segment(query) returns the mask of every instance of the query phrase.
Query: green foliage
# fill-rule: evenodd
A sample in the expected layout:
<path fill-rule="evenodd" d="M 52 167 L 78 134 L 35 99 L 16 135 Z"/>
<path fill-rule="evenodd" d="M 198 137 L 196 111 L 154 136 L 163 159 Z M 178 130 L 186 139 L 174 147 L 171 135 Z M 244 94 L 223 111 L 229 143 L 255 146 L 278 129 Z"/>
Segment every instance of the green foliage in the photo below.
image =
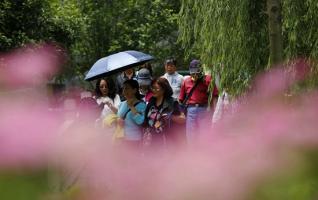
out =
<path fill-rule="evenodd" d="M 297 85 L 293 88 L 293 92 L 298 92 L 302 90 L 310 90 L 318 87 L 318 65 L 317 61 L 318 57 L 318 33 L 315 27 L 318 27 L 318 12 L 317 14 L 318 5 L 316 0 L 306 0 L 301 2 L 289 0 L 285 0 L 287 1 L 283 1 L 283 13 L 284 17 L 283 24 L 283 30 L 285 38 L 285 50 L 284 52 L 287 59 L 291 59 L 299 57 L 306 58 L 311 66 L 311 75 L 304 81 Z"/>
<path fill-rule="evenodd" d="M 283 28 L 284 28 L 286 48 L 285 49 L 285 55 L 289 58 L 300 56 L 312 57 L 317 58 L 318 54 L 318 45 L 317 47 L 318 36 L 317 31 L 313 28 L 318 26 L 318 21 L 316 20 L 318 16 L 316 11 L 318 8 L 317 1 L 312 0 L 308 0 L 301 2 L 289 0 L 284 1 L 283 8 L 284 19 Z"/>
<path fill-rule="evenodd" d="M 160 63 L 167 57 L 173 55 L 177 57 L 183 57 L 183 51 L 179 46 L 175 44 L 178 36 L 177 27 L 177 14 L 179 10 L 179 6 L 176 2 L 172 3 L 169 1 L 158 0 L 154 1 L 148 0 L 129 0 L 119 0 L 117 1 L 111 1 L 107 3 L 103 1 L 95 1 L 95 3 L 89 3 L 84 6 L 83 9 L 88 10 L 87 15 L 89 20 L 88 25 L 89 30 L 88 33 L 89 37 L 87 39 L 90 51 L 88 54 L 91 58 L 89 63 L 90 65 L 98 59 L 112 53 L 130 49 L 143 51 L 155 55 Z"/>
<path fill-rule="evenodd" d="M 46 34 L 42 30 L 38 31 L 38 28 L 47 22 L 47 15 L 43 11 L 47 6 L 46 2 L 39 1 L 33 0 L 35 1 L 13 1 L 5 0 L 0 3 L 0 24 L 1 22 L 0 31 L 0 50 L 4 51 L 21 46 L 27 43 L 34 42 L 34 38 L 39 38 L 40 35 L 44 36 Z"/>
<path fill-rule="evenodd" d="M 239 3 L 234 0 L 226 0 L 222 1 L 212 0 L 205 1 L 183 0 L 179 18 L 180 40 L 187 51 L 187 55 L 191 57 L 195 56 L 199 58 L 211 68 L 214 74 L 221 73 L 221 88 L 227 89 L 231 94 L 236 95 L 240 94 L 248 88 L 251 80 L 255 74 L 266 69 L 269 57 L 269 47 L 266 7 L 266 0 L 244 0 Z M 316 10 L 318 5 L 316 0 L 295 1 L 291 0 L 284 0 L 282 5 L 283 11 L 283 34 L 284 56 L 286 61 L 300 56 L 312 59 L 318 59 L 317 43 L 318 39 L 318 33 L 316 30 L 318 23 L 318 18 Z M 318 81 L 314 78 L 309 80 L 307 86 L 317 86 Z M 317 75 L 317 65 L 313 65 L 313 72 Z"/>
<path fill-rule="evenodd" d="M 60 21 L 60 13 L 54 13 L 51 8 L 50 1 L 36 0 L 14 1 L 5 0 L 0 3 L 0 51 L 7 51 L 13 48 L 21 47 L 28 43 L 49 42 L 56 42 L 68 48 L 74 40 L 74 24 L 70 23 L 73 19 L 72 15 L 67 19 L 65 18 Z"/>
<path fill-rule="evenodd" d="M 61 72 L 60 79 L 68 80 L 75 76 L 79 75 L 80 68 L 79 64 L 88 56 L 84 54 L 86 51 L 88 44 L 86 46 L 88 25 L 87 24 L 88 20 L 86 16 L 82 12 L 81 8 L 77 0 L 59 1 L 61 0 L 51 0 L 50 3 L 50 11 L 52 14 L 52 18 L 51 20 L 55 25 L 57 27 L 54 32 L 56 36 L 51 40 L 57 40 L 67 50 L 69 59 Z"/>
<path fill-rule="evenodd" d="M 259 71 L 267 62 L 268 49 L 267 45 L 268 41 L 266 33 L 266 16 L 263 14 L 265 9 L 265 3 L 261 1 L 242 0 L 239 4 L 234 0 L 217 1 L 215 0 L 205 1 L 183 0 L 179 18 L 180 34 L 180 40 L 184 46 L 188 51 L 188 56 L 196 56 L 209 66 L 214 74 L 220 73 L 221 77 L 221 87 L 225 88 L 233 94 L 241 93 L 248 85 L 253 75 Z"/>
<path fill-rule="evenodd" d="M 71 57 L 68 69 L 63 71 L 63 75 L 70 74 L 82 74 L 100 58 L 119 51 L 128 50 L 140 50 L 154 55 L 161 66 L 165 58 L 172 55 L 182 60 L 183 56 L 183 49 L 176 43 L 178 35 L 177 28 L 177 14 L 179 10 L 179 1 L 172 2 L 163 0 L 149 1 L 151 0 L 125 0 L 109 1 L 84 0 L 82 1 L 69 1 L 63 4 L 55 4 L 58 12 L 55 13 L 63 17 L 61 21 L 69 21 L 64 19 L 69 16 L 73 21 L 77 19 L 76 24 L 81 28 L 76 33 L 76 37 L 69 51 Z"/>
<path fill-rule="evenodd" d="M 305 200 L 317 198 L 318 177 L 317 168 L 318 167 L 317 152 L 313 151 L 311 152 L 307 152 L 303 154 L 300 160 L 291 167 L 280 171 L 275 174 L 275 176 L 269 177 L 257 187 L 256 191 L 252 194 L 250 199 L 266 200 L 268 199 L 272 200 L 291 199 Z"/>
<path fill-rule="evenodd" d="M 60 75 L 60 79 L 66 79 L 78 75 L 83 75 L 97 59 L 119 51 L 132 49 L 146 52 L 155 55 L 158 65 L 162 66 L 163 60 L 167 57 L 174 56 L 182 61 L 183 57 L 183 49 L 176 43 L 178 35 L 177 16 L 180 6 L 180 1 L 156 0 L 157 1 L 146 0 L 119 0 L 115 1 L 109 0 L 105 1 L 99 0 L 82 0 L 84 1 L 72 0 L 65 1 L 57 0 L 35 0 L 13 1 L 5 0 L 0 3 L 0 51 L 7 51 L 13 48 L 20 47 L 28 43 L 49 42 L 57 43 L 67 50 L 69 57 L 68 61 Z"/>
<path fill-rule="evenodd" d="M 48 194 L 49 190 L 48 186 L 47 171 L 36 171 L 20 172 L 17 170 L 15 171 L 1 171 L 0 176 L 0 199 L 21 200 L 39 200 L 44 198 Z"/>
<path fill-rule="evenodd" d="M 82 38 L 82 34 L 85 33 L 85 19 L 76 3 L 78 1 L 74 0 L 63 1 L 57 0 L 50 0 L 50 6 L 49 10 L 51 13 L 51 20 L 56 28 L 52 32 L 54 33 L 54 37 L 52 40 L 60 41 L 61 44 L 68 49 L 78 41 Z"/>

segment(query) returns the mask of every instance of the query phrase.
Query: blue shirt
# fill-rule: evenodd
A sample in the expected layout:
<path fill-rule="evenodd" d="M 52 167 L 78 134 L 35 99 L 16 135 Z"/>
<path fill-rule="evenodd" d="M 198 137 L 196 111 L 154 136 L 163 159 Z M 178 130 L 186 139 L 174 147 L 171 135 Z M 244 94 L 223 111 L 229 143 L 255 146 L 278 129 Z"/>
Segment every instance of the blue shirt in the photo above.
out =
<path fill-rule="evenodd" d="M 146 106 L 145 102 L 139 102 L 135 107 L 138 113 L 135 116 L 130 110 L 127 114 L 127 112 L 129 109 L 128 104 L 127 106 L 127 101 L 124 101 L 120 103 L 117 115 L 119 116 L 117 117 L 123 118 L 126 113 L 126 116 L 124 120 L 124 125 L 125 139 L 130 140 L 141 140 L 142 136 L 142 129 L 141 125 L 142 125 L 144 121 L 144 117 Z"/>

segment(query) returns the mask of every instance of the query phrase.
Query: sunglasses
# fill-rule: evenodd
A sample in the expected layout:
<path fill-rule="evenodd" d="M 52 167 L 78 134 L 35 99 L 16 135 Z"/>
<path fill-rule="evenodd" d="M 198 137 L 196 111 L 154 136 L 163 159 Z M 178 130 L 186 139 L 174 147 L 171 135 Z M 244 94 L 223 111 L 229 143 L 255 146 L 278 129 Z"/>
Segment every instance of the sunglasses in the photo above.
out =
<path fill-rule="evenodd" d="M 199 76 L 203 73 L 199 72 L 195 72 L 197 73 L 192 73 L 189 75 L 194 76 Z"/>
<path fill-rule="evenodd" d="M 153 91 L 156 91 L 157 92 L 161 90 L 160 88 L 155 88 L 151 87 L 150 89 Z"/>

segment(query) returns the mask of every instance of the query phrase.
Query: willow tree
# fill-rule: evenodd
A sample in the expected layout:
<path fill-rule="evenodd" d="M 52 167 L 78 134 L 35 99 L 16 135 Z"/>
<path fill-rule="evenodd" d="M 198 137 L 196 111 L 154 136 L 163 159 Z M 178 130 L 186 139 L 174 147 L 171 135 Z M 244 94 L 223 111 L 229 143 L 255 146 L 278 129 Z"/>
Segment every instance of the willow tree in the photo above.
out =
<path fill-rule="evenodd" d="M 187 0 L 183 0 L 179 17 L 180 41 L 187 50 L 189 57 L 198 57 L 208 66 L 210 66 L 213 72 L 217 72 L 221 74 L 221 88 L 227 88 L 231 93 L 236 94 L 242 92 L 248 85 L 253 75 L 267 65 L 269 52 L 268 51 L 267 20 L 265 11 L 267 2 L 255 0 L 243 0 L 238 4 L 236 0 L 225 0 L 221 1 L 215 0 L 203 1 Z"/>
<path fill-rule="evenodd" d="M 284 54 L 286 58 L 299 58 L 299 57 L 307 59 L 310 63 L 312 67 L 311 70 L 311 75 L 301 84 L 302 88 L 309 89 L 313 89 L 317 88 L 318 84 L 318 61 L 317 63 L 318 55 L 318 34 L 317 30 L 318 24 L 318 5 L 317 0 L 307 0 L 301 1 L 287 0 L 282 1 L 283 15 L 283 25 L 284 47 Z"/>
<path fill-rule="evenodd" d="M 308 0 L 300 1 L 286 0 L 282 1 L 278 0 L 241 0 L 238 4 L 236 0 L 209 0 L 205 1 L 187 0 L 182 0 L 182 4 L 179 16 L 179 28 L 180 32 L 179 39 L 187 51 L 189 57 L 195 57 L 199 58 L 211 68 L 213 72 L 217 72 L 221 74 L 221 87 L 226 88 L 233 94 L 239 94 L 245 90 L 249 85 L 251 79 L 256 73 L 267 68 L 271 63 L 275 63 L 285 60 L 296 58 L 300 56 L 314 60 L 318 58 L 318 32 L 315 30 L 318 25 L 317 0 Z M 317 79 L 311 79 L 312 85 L 318 85 L 318 80 Z M 314 74 L 318 74 L 317 65 L 313 68 Z"/>
<path fill-rule="evenodd" d="M 283 61 L 283 50 L 282 29 L 282 11 L 281 0 L 267 0 L 267 6 L 269 34 L 270 48 L 269 66 L 280 63 Z"/>

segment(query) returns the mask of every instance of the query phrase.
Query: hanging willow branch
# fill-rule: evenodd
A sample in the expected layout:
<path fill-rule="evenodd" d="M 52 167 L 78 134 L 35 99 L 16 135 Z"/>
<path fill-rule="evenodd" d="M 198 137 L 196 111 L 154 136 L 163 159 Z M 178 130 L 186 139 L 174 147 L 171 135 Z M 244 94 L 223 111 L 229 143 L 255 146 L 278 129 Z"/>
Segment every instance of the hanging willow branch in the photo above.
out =
<path fill-rule="evenodd" d="M 267 68 L 269 62 L 280 62 L 284 55 L 286 60 L 292 59 L 300 56 L 313 59 L 318 59 L 318 31 L 316 30 L 318 26 L 318 7 L 317 0 L 306 0 L 302 1 L 286 0 L 282 1 L 283 18 L 277 11 L 281 8 L 276 6 L 270 8 L 269 11 L 275 11 L 276 15 L 273 19 L 268 17 L 267 0 L 242 0 L 238 2 L 237 0 L 208 0 L 204 1 L 188 0 L 182 0 L 182 6 L 179 15 L 179 29 L 180 31 L 179 40 L 187 51 L 187 55 L 194 55 L 202 60 L 211 70 L 214 74 L 218 73 L 222 76 L 220 82 L 222 88 L 226 88 L 230 92 L 235 95 L 242 93 L 249 85 L 250 81 L 255 74 Z M 282 22 L 282 30 L 276 30 L 276 32 L 282 32 L 283 39 L 271 30 L 268 30 L 269 21 L 274 20 L 274 25 Z M 311 83 L 318 85 L 318 80 L 311 80 Z M 317 72 L 317 65 L 314 65 L 313 71 Z M 276 42 L 284 40 L 284 48 L 281 42 Z M 273 53 L 270 60 L 270 52 L 274 52 Z M 267 37 L 270 33 L 271 37 Z M 275 53 L 276 49 L 279 53 Z"/>
<path fill-rule="evenodd" d="M 205 63 L 209 66 L 211 70 L 214 74 L 219 73 L 221 76 L 221 87 L 230 91 L 234 94 L 238 94 L 243 91 L 247 87 L 252 75 L 256 73 L 267 61 L 263 56 L 267 57 L 267 43 L 268 39 L 265 34 L 259 34 L 259 31 L 266 31 L 265 15 L 261 13 L 265 12 L 265 4 L 259 1 L 243 0 L 238 4 L 236 0 L 224 0 L 220 1 L 216 0 L 203 1 L 187 0 L 183 0 L 179 18 L 180 36 L 180 40 L 183 45 L 188 51 L 188 55 L 195 54 Z"/>

